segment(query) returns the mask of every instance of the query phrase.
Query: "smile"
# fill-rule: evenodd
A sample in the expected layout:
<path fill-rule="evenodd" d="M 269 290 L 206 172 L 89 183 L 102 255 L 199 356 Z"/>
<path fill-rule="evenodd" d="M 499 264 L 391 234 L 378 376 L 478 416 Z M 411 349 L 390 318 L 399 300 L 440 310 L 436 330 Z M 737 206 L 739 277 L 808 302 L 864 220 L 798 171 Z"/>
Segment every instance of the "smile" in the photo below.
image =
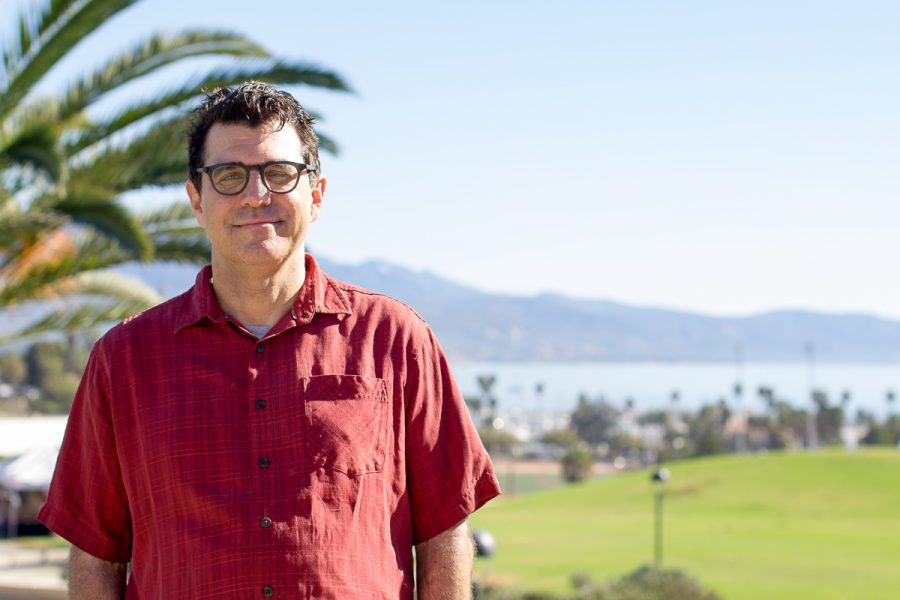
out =
<path fill-rule="evenodd" d="M 256 221 L 236 224 L 235 227 L 241 228 L 262 227 L 268 225 L 275 226 L 282 221 L 275 220 L 275 221 L 266 220 L 264 221 Z"/>

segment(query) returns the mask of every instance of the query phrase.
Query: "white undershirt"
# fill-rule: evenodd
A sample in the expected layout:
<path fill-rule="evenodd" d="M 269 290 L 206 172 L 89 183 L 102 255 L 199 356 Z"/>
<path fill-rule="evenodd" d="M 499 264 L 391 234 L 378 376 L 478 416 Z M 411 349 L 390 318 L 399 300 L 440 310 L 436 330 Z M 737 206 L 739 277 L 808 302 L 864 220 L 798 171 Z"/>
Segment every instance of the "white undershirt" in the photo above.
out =
<path fill-rule="evenodd" d="M 261 326 L 245 325 L 246 329 L 259 339 L 263 338 L 267 334 L 271 327 L 267 326 Z"/>

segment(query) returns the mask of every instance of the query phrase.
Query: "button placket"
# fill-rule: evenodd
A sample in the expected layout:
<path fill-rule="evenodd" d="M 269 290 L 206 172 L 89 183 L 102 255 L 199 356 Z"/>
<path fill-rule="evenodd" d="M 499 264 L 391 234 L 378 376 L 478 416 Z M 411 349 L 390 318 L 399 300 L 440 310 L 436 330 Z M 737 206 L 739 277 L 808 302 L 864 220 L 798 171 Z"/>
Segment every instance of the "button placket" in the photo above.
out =
<path fill-rule="evenodd" d="M 255 460 L 256 464 L 251 463 L 254 497 L 258 518 L 259 535 L 264 535 L 269 544 L 275 544 L 275 539 L 270 537 L 275 523 L 270 513 L 272 497 L 272 484 L 271 475 L 265 471 L 271 466 L 270 450 L 273 442 L 272 435 L 273 420 L 276 416 L 273 412 L 273 391 L 270 380 L 271 374 L 267 368 L 266 343 L 256 342 L 249 354 L 251 380 L 249 393 L 251 438 L 251 446 L 247 449 L 250 453 L 249 460 Z M 262 592 L 262 596 L 268 598 L 275 595 L 273 587 L 257 580 L 257 585 L 263 584 L 257 593 Z M 267 573 L 264 560 L 254 570 L 259 576 Z M 270 553 L 265 552 L 261 559 Z"/>

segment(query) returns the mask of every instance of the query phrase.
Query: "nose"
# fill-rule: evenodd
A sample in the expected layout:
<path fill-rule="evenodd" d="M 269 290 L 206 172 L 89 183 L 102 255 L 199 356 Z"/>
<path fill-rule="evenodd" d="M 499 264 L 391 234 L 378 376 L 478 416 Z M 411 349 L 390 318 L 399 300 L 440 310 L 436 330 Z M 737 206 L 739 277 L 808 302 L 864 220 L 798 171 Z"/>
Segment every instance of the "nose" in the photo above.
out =
<path fill-rule="evenodd" d="M 248 182 L 241 196 L 242 203 L 246 205 L 253 206 L 265 205 L 270 203 L 271 199 L 269 191 L 263 183 L 261 175 L 257 169 L 251 169 L 248 176 Z"/>

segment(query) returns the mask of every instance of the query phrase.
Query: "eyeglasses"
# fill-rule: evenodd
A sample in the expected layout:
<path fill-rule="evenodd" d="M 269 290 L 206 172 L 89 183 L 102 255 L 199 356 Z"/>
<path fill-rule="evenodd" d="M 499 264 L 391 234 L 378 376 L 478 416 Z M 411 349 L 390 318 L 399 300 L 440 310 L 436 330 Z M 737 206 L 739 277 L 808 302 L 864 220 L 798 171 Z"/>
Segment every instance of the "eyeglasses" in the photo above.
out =
<path fill-rule="evenodd" d="M 207 173 L 215 190 L 222 195 L 237 195 L 243 192 L 248 183 L 250 170 L 255 169 L 259 171 L 263 184 L 270 192 L 282 194 L 291 192 L 297 187 L 300 177 L 304 172 L 311 173 L 317 172 L 317 168 L 313 165 L 288 161 L 272 161 L 261 164 L 247 165 L 239 163 L 223 163 L 201 167 L 193 169 L 198 173 Z"/>

